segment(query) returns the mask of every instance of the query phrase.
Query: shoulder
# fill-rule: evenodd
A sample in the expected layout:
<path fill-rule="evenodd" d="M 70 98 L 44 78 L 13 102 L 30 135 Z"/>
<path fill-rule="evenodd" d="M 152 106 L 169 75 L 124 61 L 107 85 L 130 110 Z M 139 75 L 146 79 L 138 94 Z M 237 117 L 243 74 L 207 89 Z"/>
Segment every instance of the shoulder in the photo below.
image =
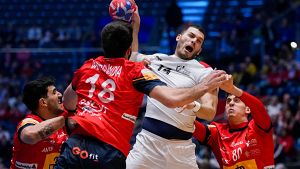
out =
<path fill-rule="evenodd" d="M 197 62 L 205 68 L 211 68 L 211 66 L 205 62 L 203 61 L 199 61 Z"/>
<path fill-rule="evenodd" d="M 31 114 L 31 115 L 26 116 L 19 124 L 17 128 L 18 129 L 24 126 L 29 124 L 34 125 L 40 123 L 41 120 L 36 116 Z"/>
<path fill-rule="evenodd" d="M 165 59 L 166 58 L 170 58 L 170 55 L 165 54 L 161 53 L 154 53 L 156 54 L 146 55 L 145 56 L 145 57 L 151 60 L 156 60 L 160 61 Z"/>

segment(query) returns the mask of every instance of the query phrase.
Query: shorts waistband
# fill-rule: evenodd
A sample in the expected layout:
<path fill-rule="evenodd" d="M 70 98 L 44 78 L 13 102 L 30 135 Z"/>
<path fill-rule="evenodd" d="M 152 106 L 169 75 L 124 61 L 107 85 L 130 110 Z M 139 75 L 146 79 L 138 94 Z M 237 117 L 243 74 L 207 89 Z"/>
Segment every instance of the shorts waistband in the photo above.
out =
<path fill-rule="evenodd" d="M 166 123 L 159 120 L 148 117 L 145 117 L 142 126 L 142 128 L 154 134 L 166 139 L 188 140 L 191 139 L 192 135 L 192 133 L 184 131 L 172 125 Z"/>

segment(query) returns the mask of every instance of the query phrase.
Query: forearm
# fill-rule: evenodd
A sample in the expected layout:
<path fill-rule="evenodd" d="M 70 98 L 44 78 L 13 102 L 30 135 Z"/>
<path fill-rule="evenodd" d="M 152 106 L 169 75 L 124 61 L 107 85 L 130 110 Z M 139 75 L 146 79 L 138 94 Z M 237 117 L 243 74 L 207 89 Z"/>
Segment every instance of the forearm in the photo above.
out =
<path fill-rule="evenodd" d="M 63 103 L 64 107 L 68 110 L 74 110 L 76 109 L 77 101 L 77 96 L 76 92 L 72 89 L 72 85 L 70 84 L 65 91 L 63 95 Z"/>
<path fill-rule="evenodd" d="M 20 136 L 21 140 L 25 143 L 30 144 L 35 144 L 40 141 L 47 138 L 65 125 L 65 119 L 63 116 L 59 116 L 51 119 L 49 119 L 35 125 L 24 128 Z"/>
<path fill-rule="evenodd" d="M 228 93 L 238 97 L 242 96 L 243 92 L 241 89 L 235 86 L 233 86 L 233 88 L 229 91 L 225 91 Z"/>
<path fill-rule="evenodd" d="M 194 101 L 198 99 L 204 95 L 205 93 L 210 92 L 214 90 L 220 86 L 226 79 L 225 75 L 225 71 L 217 70 L 212 72 L 202 80 L 202 82 L 193 87 L 189 88 L 180 88 L 175 89 L 169 88 L 165 86 L 156 86 L 150 93 L 150 97 L 152 97 L 168 107 L 173 108 L 177 107 L 181 107 Z"/>
<path fill-rule="evenodd" d="M 218 91 L 217 89 L 211 92 L 207 93 L 200 98 L 199 104 L 201 104 L 201 105 L 200 109 L 196 112 L 195 113 L 197 117 L 208 121 L 212 121 L 214 118 L 217 110 L 218 98 Z"/>
<path fill-rule="evenodd" d="M 151 91 L 149 96 L 157 100 L 166 106 L 171 108 L 180 107 L 181 107 L 187 104 L 196 100 L 206 93 L 208 88 L 204 86 L 199 86 L 191 88 L 180 88 L 174 89 L 164 86 L 157 86 Z"/>
<path fill-rule="evenodd" d="M 133 39 L 132 44 L 131 49 L 132 47 L 132 52 L 138 52 L 138 47 L 139 49 L 138 42 L 139 44 L 138 37 L 138 30 L 133 30 L 133 35 L 132 33 Z"/>
<path fill-rule="evenodd" d="M 251 110 L 251 114 L 256 124 L 262 128 L 262 129 L 267 130 L 270 128 L 271 124 L 271 120 L 265 108 L 265 107 L 261 101 L 255 97 L 250 94 L 244 91 L 240 98 L 250 109 Z"/>
<path fill-rule="evenodd" d="M 196 116 L 201 119 L 203 119 L 207 121 L 212 121 L 214 119 L 216 112 L 214 108 L 210 106 L 205 105 L 201 105 L 201 107 L 199 111 L 195 112 Z"/>

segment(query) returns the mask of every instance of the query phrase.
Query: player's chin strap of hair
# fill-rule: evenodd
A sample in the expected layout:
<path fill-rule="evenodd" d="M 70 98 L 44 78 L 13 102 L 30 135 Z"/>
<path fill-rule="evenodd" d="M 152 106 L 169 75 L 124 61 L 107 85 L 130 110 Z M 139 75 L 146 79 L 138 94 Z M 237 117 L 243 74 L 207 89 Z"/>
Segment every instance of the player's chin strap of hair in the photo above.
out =
<path fill-rule="evenodd" d="M 199 111 L 201 107 L 201 103 L 200 103 L 196 101 L 194 101 L 195 106 L 194 107 L 192 110 L 194 112 L 198 112 Z"/>

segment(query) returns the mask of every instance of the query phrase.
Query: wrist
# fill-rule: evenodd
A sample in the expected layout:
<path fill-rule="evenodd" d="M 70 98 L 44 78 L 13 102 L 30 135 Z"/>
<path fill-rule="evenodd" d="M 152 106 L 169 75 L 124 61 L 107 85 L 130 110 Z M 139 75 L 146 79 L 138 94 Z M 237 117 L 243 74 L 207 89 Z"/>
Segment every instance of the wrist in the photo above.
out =
<path fill-rule="evenodd" d="M 201 107 L 201 103 L 200 103 L 196 101 L 194 101 L 195 106 L 194 107 L 192 110 L 194 112 L 198 112 L 199 111 Z"/>

